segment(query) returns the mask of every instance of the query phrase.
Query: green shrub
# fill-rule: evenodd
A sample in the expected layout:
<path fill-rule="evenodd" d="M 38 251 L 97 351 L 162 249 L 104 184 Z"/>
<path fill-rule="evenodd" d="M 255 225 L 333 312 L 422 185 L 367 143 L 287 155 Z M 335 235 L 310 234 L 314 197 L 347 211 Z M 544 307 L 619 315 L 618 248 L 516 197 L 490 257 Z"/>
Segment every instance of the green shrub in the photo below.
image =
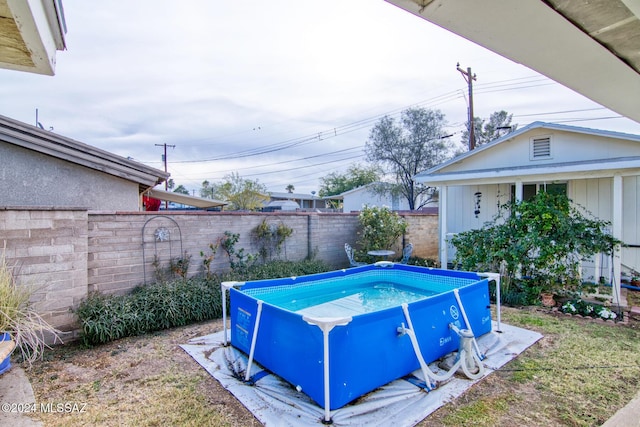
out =
<path fill-rule="evenodd" d="M 203 277 L 159 283 L 137 287 L 128 295 L 105 295 L 94 293 L 81 303 L 76 311 L 82 326 L 82 338 L 85 344 L 90 345 L 100 344 L 126 337 L 189 324 L 195 322 L 222 317 L 220 280 L 244 281 L 299 276 L 328 271 L 332 268 L 320 260 L 305 260 L 300 262 L 284 261 L 276 261 L 260 265 L 254 264 L 239 270 L 234 270 L 226 274 L 219 280 L 214 277 Z"/>
<path fill-rule="evenodd" d="M 371 250 L 392 249 L 396 249 L 399 237 L 406 233 L 407 225 L 406 221 L 395 212 L 391 211 L 388 207 L 365 206 L 360 212 L 358 217 L 360 228 L 358 232 L 359 238 L 358 243 L 360 247 L 358 254 L 360 258 L 368 258 L 367 252 Z"/>
<path fill-rule="evenodd" d="M 91 345 L 104 343 L 121 338 L 188 324 L 220 317 L 222 312 L 220 287 L 218 282 L 201 279 L 189 279 L 142 286 L 135 289 L 131 294 L 120 296 L 114 295 L 108 296 L 94 293 L 81 303 L 76 312 L 81 322 L 84 342 Z"/>
<path fill-rule="evenodd" d="M 515 299 L 527 299 L 539 292 L 567 292 L 575 289 L 579 283 L 580 263 L 591 256 L 600 253 L 610 255 L 622 243 L 608 233 L 609 222 L 599 220 L 565 196 L 541 192 L 528 201 L 513 202 L 502 205 L 492 222 L 486 224 L 481 228 L 460 233 L 452 238 L 451 243 L 456 247 L 456 258 L 454 263 L 462 269 L 472 271 L 503 271 L 502 293 L 508 295 L 512 284 L 516 285 L 512 292 Z M 523 277 L 525 281 L 519 284 L 514 283 L 517 277 Z"/>

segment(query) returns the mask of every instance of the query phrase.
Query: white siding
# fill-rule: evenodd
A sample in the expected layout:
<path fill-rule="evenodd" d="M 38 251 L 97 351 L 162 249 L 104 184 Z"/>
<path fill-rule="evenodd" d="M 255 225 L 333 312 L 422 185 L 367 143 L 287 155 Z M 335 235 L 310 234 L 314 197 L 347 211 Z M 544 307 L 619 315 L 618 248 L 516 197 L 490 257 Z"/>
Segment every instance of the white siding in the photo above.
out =
<path fill-rule="evenodd" d="M 507 184 L 492 184 L 488 185 L 468 186 L 451 186 L 448 193 L 449 199 L 449 204 L 447 220 L 449 233 L 456 233 L 472 229 L 477 229 L 483 226 L 487 221 L 492 221 L 498 211 L 498 206 L 508 202 L 510 195 L 510 186 Z M 475 214 L 476 206 L 476 191 L 481 193 L 479 213 L 477 219 Z"/>
<path fill-rule="evenodd" d="M 640 229 L 637 224 L 640 224 L 640 177 L 627 177 L 623 179 L 623 222 L 622 233 L 624 243 L 634 245 L 640 245 Z M 622 262 L 623 266 L 632 268 L 637 271 L 640 271 L 640 248 L 623 248 L 622 253 Z"/>

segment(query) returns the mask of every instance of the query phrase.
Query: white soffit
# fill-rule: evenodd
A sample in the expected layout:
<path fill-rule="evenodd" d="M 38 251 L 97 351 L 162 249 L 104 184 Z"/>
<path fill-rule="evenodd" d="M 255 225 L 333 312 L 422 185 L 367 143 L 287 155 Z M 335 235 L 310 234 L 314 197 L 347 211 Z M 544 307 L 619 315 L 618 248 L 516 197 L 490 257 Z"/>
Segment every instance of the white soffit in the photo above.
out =
<path fill-rule="evenodd" d="M 47 75 L 54 75 L 56 62 L 56 51 L 65 49 L 65 39 L 66 27 L 61 0 L 0 0 L 0 68 L 9 69 Z"/>
<path fill-rule="evenodd" d="M 525 0 L 385 0 L 390 3 L 518 63 L 522 64 L 554 80 L 604 106 L 640 123 L 640 48 L 639 0 L 595 0 L 590 2 L 568 0 L 551 7 L 557 1 Z M 611 35 L 614 30 L 622 33 L 615 39 L 607 39 L 604 35 Z M 627 18 L 616 22 L 615 17 L 623 12 Z M 584 9 L 594 6 L 593 12 L 586 15 Z M 619 48 L 627 47 L 625 54 Z M 599 28 L 595 32 L 589 28 Z M 631 41 L 632 49 L 627 48 Z"/>

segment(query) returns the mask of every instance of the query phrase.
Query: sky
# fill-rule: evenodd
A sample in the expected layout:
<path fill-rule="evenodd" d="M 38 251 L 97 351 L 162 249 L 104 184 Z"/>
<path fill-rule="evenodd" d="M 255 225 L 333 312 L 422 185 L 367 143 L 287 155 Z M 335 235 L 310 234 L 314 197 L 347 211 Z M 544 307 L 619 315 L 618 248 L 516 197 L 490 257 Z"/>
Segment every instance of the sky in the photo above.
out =
<path fill-rule="evenodd" d="M 487 119 L 492 112 L 505 110 L 513 114 L 513 123 L 521 127 L 536 120 L 640 134 L 640 124 L 623 117 L 533 71 L 381 0 L 271 0 L 267 2 L 241 2 L 217 0 L 112 0 L 101 2 L 63 0 L 67 29 L 67 51 L 58 51 L 55 77 L 0 69 L 0 114 L 35 126 L 36 116 L 45 129 L 163 170 L 162 154 L 167 143 L 167 169 L 177 186 L 182 184 L 197 196 L 203 181 L 220 182 L 232 172 L 265 185 L 271 192 L 283 192 L 291 184 L 299 194 L 320 190 L 321 178 L 331 173 L 343 173 L 354 163 L 365 164 L 364 148 L 373 125 L 385 115 L 398 118 L 402 110 L 415 107 L 442 110 L 452 142 L 460 143 L 468 112 L 468 85 L 456 65 L 475 74 L 473 97 L 474 116 Z"/>

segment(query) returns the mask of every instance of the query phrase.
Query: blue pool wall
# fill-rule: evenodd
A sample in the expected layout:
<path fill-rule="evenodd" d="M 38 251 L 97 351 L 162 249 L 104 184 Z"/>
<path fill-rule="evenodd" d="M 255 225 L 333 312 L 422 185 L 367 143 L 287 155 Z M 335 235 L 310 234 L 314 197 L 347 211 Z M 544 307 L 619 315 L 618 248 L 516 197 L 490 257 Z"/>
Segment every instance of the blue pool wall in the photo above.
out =
<path fill-rule="evenodd" d="M 401 324 L 407 324 L 402 307 L 399 306 L 355 316 L 346 326 L 337 326 L 329 333 L 330 409 L 336 409 L 381 386 L 409 374 L 420 367 L 408 335 L 398 336 L 397 329 Z M 294 386 L 298 386 L 320 406 L 324 406 L 324 350 L 322 330 L 318 326 L 308 324 L 299 314 L 264 303 L 258 333 L 254 357 L 263 367 L 283 378 Z M 459 338 L 449 327 L 450 322 L 461 328 L 466 327 L 454 293 L 449 291 L 409 304 L 409 311 L 422 354 L 428 364 L 458 349 Z M 258 287 L 299 284 L 331 277 L 348 277 L 382 267 L 369 266 L 312 275 L 303 277 L 247 282 L 239 290 L 231 289 L 231 345 L 249 354 L 257 311 L 257 300 L 241 291 Z M 472 283 L 458 290 L 475 336 L 481 336 L 491 331 L 491 322 L 488 281 L 473 273 L 433 269 L 395 264 L 390 268 L 424 274 L 472 279 Z"/>

